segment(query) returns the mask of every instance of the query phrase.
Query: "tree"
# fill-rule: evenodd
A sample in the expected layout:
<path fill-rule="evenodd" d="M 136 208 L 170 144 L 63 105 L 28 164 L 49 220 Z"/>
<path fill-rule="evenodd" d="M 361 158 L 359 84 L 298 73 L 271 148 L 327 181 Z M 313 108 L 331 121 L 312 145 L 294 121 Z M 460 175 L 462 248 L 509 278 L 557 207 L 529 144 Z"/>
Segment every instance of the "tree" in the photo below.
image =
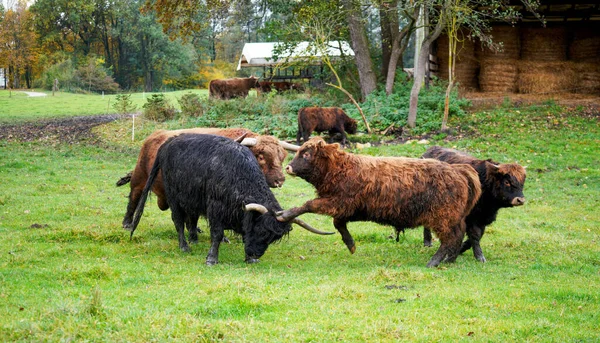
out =
<path fill-rule="evenodd" d="M 377 86 L 377 80 L 370 53 L 369 45 L 362 19 L 359 5 L 353 0 L 342 0 L 342 4 L 346 14 L 348 27 L 352 43 L 352 47 L 354 51 L 355 60 L 359 76 L 362 96 L 364 98 L 375 90 Z"/>
<path fill-rule="evenodd" d="M 2 12 L 2 17 L 0 23 L 0 65 L 4 70 L 9 71 L 4 75 L 9 79 L 8 84 L 13 88 L 20 88 L 22 79 L 25 81 L 27 87 L 31 88 L 32 77 L 31 72 L 33 64 L 36 58 L 35 39 L 35 35 L 32 30 L 30 14 L 25 1 L 19 1 L 11 8 Z"/>

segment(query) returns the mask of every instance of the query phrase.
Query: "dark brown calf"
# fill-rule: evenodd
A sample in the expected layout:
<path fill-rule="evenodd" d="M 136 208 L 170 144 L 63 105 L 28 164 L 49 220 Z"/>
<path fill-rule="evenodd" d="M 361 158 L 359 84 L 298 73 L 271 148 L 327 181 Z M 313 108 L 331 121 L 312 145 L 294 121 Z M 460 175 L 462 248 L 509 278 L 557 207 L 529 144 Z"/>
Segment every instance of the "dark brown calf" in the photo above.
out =
<path fill-rule="evenodd" d="M 452 164 L 458 163 L 471 165 L 477 171 L 482 189 L 482 196 L 466 219 L 466 231 L 468 238 L 462 245 L 461 253 L 472 247 L 475 258 L 482 262 L 486 261 L 480 246 L 480 241 L 485 231 L 486 226 L 494 222 L 500 208 L 520 206 L 526 202 L 523 193 L 523 189 L 526 177 L 525 169 L 517 164 L 499 164 L 490 160 L 480 160 L 460 151 L 435 146 L 428 149 L 422 158 L 434 158 Z M 424 229 L 424 242 L 425 246 L 431 246 L 431 233 L 428 229 Z"/>
<path fill-rule="evenodd" d="M 279 219 L 285 221 L 307 212 L 325 214 L 334 218 L 333 223 L 349 250 L 354 253 L 356 244 L 347 229 L 347 223 L 354 221 L 370 221 L 394 226 L 397 231 L 422 225 L 432 230 L 439 238 L 442 244 L 426 266 L 435 268 L 441 261 L 453 262 L 458 255 L 465 232 L 464 219 L 476 203 L 481 193 L 479 180 L 476 172 L 471 166 L 464 164 L 452 165 L 432 159 L 387 158 L 356 155 L 342 151 L 337 144 L 326 144 L 321 138 L 316 137 L 303 144 L 291 163 L 286 168 L 287 174 L 296 175 L 313 185 L 317 190 L 318 198 L 307 202 L 300 207 L 290 209 L 280 213 Z"/>
<path fill-rule="evenodd" d="M 298 115 L 298 131 L 296 141 L 299 145 L 301 137 L 305 143 L 308 140 L 312 132 L 321 132 L 328 131 L 331 137 L 336 133 L 340 133 L 342 136 L 342 145 L 346 145 L 346 132 L 352 134 L 356 133 L 357 127 L 357 122 L 346 114 L 341 108 L 333 107 L 307 107 L 299 110 Z"/>
<path fill-rule="evenodd" d="M 247 129 L 237 128 L 220 129 L 216 128 L 192 128 L 193 129 L 170 130 L 172 131 L 162 130 L 156 131 L 146 138 L 141 147 L 136 166 L 130 175 L 123 177 L 116 185 L 122 185 L 130 181 L 130 188 L 129 201 L 123 221 L 123 227 L 127 229 L 131 228 L 133 216 L 143 190 L 155 160 L 158 150 L 167 139 L 181 134 L 188 133 L 211 134 L 235 139 L 245 134 L 246 139 L 243 144 L 248 146 L 256 158 L 269 186 L 274 187 L 281 187 L 285 181 L 285 177 L 282 171 L 282 164 L 287 155 L 286 149 L 297 150 L 298 147 L 284 142 L 280 142 L 277 138 L 270 136 L 260 136 Z M 151 189 L 157 196 L 157 204 L 162 211 L 169 209 L 166 199 L 161 175 L 159 174 Z"/>

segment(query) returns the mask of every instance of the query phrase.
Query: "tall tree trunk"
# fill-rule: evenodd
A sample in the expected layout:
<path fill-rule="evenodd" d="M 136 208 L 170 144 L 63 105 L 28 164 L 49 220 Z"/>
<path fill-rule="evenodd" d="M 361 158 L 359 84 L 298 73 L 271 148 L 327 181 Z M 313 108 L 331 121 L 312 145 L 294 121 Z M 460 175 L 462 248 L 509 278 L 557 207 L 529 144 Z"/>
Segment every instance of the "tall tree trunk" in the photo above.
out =
<path fill-rule="evenodd" d="M 389 95 L 392 93 L 396 72 L 399 65 L 402 72 L 403 68 L 403 64 L 401 58 L 408 45 L 411 33 L 418 18 L 419 12 L 418 7 L 415 7 L 411 21 L 402 31 L 397 33 L 393 41 L 391 53 L 392 53 L 389 63 L 388 71 L 386 75 L 386 94 Z"/>
<path fill-rule="evenodd" d="M 360 81 L 361 91 L 363 99 L 369 94 L 376 90 L 377 82 L 371 57 L 370 55 L 368 42 L 360 11 L 353 0 L 343 0 L 342 3 L 345 9 L 353 48 Z"/>
<path fill-rule="evenodd" d="M 397 17 L 398 12 L 392 13 L 391 9 L 392 5 L 387 2 L 382 2 L 380 5 L 379 10 L 381 33 L 381 48 L 382 54 L 381 71 L 381 75 L 384 77 L 388 75 L 388 67 L 390 63 L 390 59 L 392 56 L 392 46 L 393 42 L 392 27 L 391 19 L 394 15 Z M 396 4 L 398 0 L 394 0 L 392 4 Z"/>
<path fill-rule="evenodd" d="M 418 98 L 425 74 L 425 67 L 429 58 L 429 54 L 431 45 L 440 35 L 446 24 L 446 20 L 444 16 L 441 16 L 438 20 L 434 29 L 423 40 L 416 63 L 415 68 L 414 82 L 411 91 L 410 98 L 409 111 L 407 123 L 410 128 L 414 128 L 416 124 Z M 446 0 L 441 13 L 445 13 L 446 9 L 449 5 L 450 0 Z"/>

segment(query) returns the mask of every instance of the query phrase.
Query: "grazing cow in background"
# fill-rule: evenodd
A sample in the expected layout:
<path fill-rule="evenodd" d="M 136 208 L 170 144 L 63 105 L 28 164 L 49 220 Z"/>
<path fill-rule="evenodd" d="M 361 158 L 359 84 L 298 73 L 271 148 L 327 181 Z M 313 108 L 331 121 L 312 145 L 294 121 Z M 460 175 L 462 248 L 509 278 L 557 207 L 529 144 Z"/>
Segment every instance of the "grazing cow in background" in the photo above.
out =
<path fill-rule="evenodd" d="M 261 93 L 268 93 L 272 91 L 270 90 L 275 90 L 279 93 L 284 93 L 282 92 L 293 90 L 301 92 L 305 90 L 304 86 L 299 83 L 294 83 L 282 81 L 281 82 L 265 81 L 260 81 L 258 89 Z"/>
<path fill-rule="evenodd" d="M 209 84 L 209 98 L 220 99 L 226 100 L 240 97 L 244 98 L 248 96 L 249 90 L 255 88 L 259 87 L 258 78 L 251 76 L 253 77 L 245 78 L 219 79 L 211 80 Z"/>
<path fill-rule="evenodd" d="M 299 110 L 298 115 L 298 130 L 296 140 L 297 144 L 300 144 L 300 138 L 302 138 L 305 143 L 308 139 L 313 131 L 319 132 L 328 131 L 332 138 L 334 133 L 340 133 L 342 136 L 342 145 L 346 145 L 346 132 L 352 134 L 356 133 L 357 127 L 357 122 L 346 114 L 341 108 L 333 107 L 307 107 Z"/>
<path fill-rule="evenodd" d="M 270 190 L 255 158 L 249 149 L 225 137 L 199 134 L 182 134 L 169 139 L 160 147 L 134 215 L 131 236 L 139 223 L 150 190 L 160 171 L 162 176 L 167 202 L 172 214 L 172 218 L 178 234 L 179 246 L 182 251 L 188 251 L 189 247 L 184 235 L 184 225 L 195 225 L 200 216 L 206 216 L 209 222 L 211 237 L 211 246 L 205 264 L 212 265 L 218 263 L 218 250 L 226 229 L 230 229 L 242 235 L 245 247 L 245 261 L 249 263 L 257 262 L 271 243 L 280 239 L 291 230 L 291 221 L 283 222 L 276 219 L 275 212 L 281 211 L 281 207 Z M 327 234 L 314 229 L 302 221 L 294 221 L 314 233 Z"/>
<path fill-rule="evenodd" d="M 422 225 L 432 230 L 440 238 L 441 246 L 428 263 L 428 267 L 438 266 L 442 261 L 453 262 L 459 253 L 465 231 L 464 220 L 477 201 L 481 193 L 480 183 L 476 172 L 470 165 L 462 164 L 452 165 L 432 159 L 422 159 L 391 157 L 376 157 L 356 155 L 341 150 L 338 144 L 326 144 L 321 137 L 315 137 L 302 145 L 292 161 L 286 168 L 288 174 L 298 176 L 310 183 L 316 188 L 318 198 L 307 202 L 300 207 L 289 209 L 278 214 L 278 219 L 285 221 L 307 212 L 325 214 L 333 217 L 333 223 L 351 253 L 355 252 L 355 243 L 347 229 L 347 223 L 354 221 L 371 221 L 386 225 L 393 225 L 397 231 Z"/>
<path fill-rule="evenodd" d="M 120 186 L 130 181 L 129 200 L 123 222 L 123 228 L 130 229 L 132 224 L 132 218 L 149 175 L 159 148 L 168 138 L 186 133 L 209 134 L 227 137 L 233 139 L 245 135 L 245 139 L 242 144 L 248 146 L 256 158 L 269 186 L 274 187 L 281 187 L 285 181 L 285 177 L 282 171 L 282 164 L 287 155 L 286 149 L 295 151 L 299 147 L 279 140 L 272 136 L 261 136 L 249 130 L 242 128 L 229 128 L 225 129 L 213 128 L 193 128 L 167 131 L 163 130 L 156 131 L 146 138 L 141 147 L 136 165 L 133 171 L 119 180 L 116 185 Z M 160 174 L 151 190 L 157 195 L 157 204 L 162 211 L 169 209 L 165 196 L 165 192 Z M 188 228 L 191 235 L 197 238 L 196 227 Z"/>
<path fill-rule="evenodd" d="M 520 206 L 526 202 L 523 193 L 523 189 L 526 177 L 526 170 L 518 164 L 499 164 L 490 160 L 479 160 L 463 152 L 451 149 L 435 146 L 428 149 L 422 158 L 434 158 L 452 164 L 469 164 L 477 171 L 482 189 L 482 196 L 466 219 L 466 231 L 468 238 L 461 247 L 461 253 L 472 247 L 475 258 L 482 262 L 486 261 L 480 246 L 480 241 L 485 231 L 486 226 L 494 222 L 500 208 Z M 424 228 L 424 246 L 431 246 L 431 232 Z"/>

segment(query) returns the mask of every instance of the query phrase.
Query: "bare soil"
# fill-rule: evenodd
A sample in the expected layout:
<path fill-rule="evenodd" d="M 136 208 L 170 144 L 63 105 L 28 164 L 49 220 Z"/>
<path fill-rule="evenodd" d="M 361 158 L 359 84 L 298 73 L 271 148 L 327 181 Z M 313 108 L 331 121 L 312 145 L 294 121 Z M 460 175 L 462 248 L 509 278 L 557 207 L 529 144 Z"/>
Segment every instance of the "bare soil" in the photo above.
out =
<path fill-rule="evenodd" d="M 121 118 L 121 115 L 99 115 L 97 116 L 84 116 L 52 119 L 21 123 L 13 125 L 0 124 L 0 140 L 27 142 L 36 141 L 60 142 L 71 144 L 85 142 L 94 144 L 99 142 L 99 138 L 93 134 L 92 128 Z"/>

